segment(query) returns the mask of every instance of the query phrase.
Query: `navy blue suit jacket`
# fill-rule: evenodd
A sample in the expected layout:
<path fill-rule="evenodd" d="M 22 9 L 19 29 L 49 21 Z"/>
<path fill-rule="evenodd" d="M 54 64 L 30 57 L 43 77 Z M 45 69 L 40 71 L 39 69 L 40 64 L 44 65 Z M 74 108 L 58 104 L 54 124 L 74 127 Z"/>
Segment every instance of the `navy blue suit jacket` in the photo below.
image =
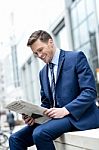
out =
<path fill-rule="evenodd" d="M 59 59 L 57 75 L 57 78 L 55 90 L 55 98 L 57 102 L 57 107 L 66 107 L 70 113 L 68 116 L 72 124 L 76 127 L 81 130 L 92 129 L 90 128 L 95 128 L 99 127 L 99 109 L 97 108 L 95 100 L 97 95 L 96 92 L 95 82 L 93 74 L 90 68 L 86 58 L 82 51 L 77 52 L 69 51 L 65 51 L 61 50 Z M 52 98 L 50 90 L 48 75 L 48 65 L 46 64 L 42 70 L 40 72 L 41 93 L 41 100 L 42 102 L 41 106 L 49 108 L 52 106 Z"/>

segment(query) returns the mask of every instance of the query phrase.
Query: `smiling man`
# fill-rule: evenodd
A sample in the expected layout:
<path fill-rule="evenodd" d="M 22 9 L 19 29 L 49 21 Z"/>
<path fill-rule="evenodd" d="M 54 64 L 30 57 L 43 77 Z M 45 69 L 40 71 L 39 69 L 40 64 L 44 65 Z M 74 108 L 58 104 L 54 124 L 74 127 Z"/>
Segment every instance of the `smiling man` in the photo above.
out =
<path fill-rule="evenodd" d="M 35 123 L 35 119 L 26 115 L 22 116 L 27 126 L 19 131 L 11 135 L 9 139 L 10 150 L 27 150 L 27 147 L 31 146 L 35 144 L 38 150 L 55 150 L 55 147 L 53 141 L 64 133 L 71 132 L 69 131 L 84 130 L 91 129 L 99 127 L 99 109 L 97 108 L 95 100 L 97 95 L 96 92 L 95 82 L 93 74 L 90 68 L 86 58 L 83 52 L 65 51 L 61 49 L 56 48 L 52 38 L 50 34 L 42 30 L 35 31 L 30 37 L 27 44 L 31 49 L 34 55 L 35 55 L 46 63 L 46 64 L 40 72 L 39 77 L 40 77 L 41 91 L 40 90 L 41 96 L 41 107 L 49 108 L 43 113 L 53 119 L 47 122 L 40 125 L 40 124 Z"/>

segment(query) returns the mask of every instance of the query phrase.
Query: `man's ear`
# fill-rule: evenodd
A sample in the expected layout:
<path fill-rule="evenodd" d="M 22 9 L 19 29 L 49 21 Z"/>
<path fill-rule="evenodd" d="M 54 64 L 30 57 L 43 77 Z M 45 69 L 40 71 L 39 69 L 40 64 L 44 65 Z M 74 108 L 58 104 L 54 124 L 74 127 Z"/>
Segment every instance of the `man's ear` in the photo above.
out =
<path fill-rule="evenodd" d="M 53 44 L 53 39 L 49 39 L 49 43 Z"/>
<path fill-rule="evenodd" d="M 49 45 L 53 47 L 54 46 L 53 39 L 49 39 L 48 41 Z"/>

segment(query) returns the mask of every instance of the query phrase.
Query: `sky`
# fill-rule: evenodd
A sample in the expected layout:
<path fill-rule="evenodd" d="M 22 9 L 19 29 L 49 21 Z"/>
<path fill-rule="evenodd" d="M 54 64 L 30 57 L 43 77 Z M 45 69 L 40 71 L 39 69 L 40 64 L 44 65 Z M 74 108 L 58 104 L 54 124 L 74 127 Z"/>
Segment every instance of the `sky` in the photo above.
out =
<path fill-rule="evenodd" d="M 63 11 L 64 4 L 64 0 L 50 0 L 52 1 L 46 0 L 7 0 L 0 0 L 0 58 L 2 58 L 9 53 L 10 49 L 11 40 L 10 39 L 14 32 L 16 39 L 16 41 L 20 41 L 24 35 L 25 36 L 27 33 L 31 33 L 33 30 L 40 29 L 48 29 L 48 26 L 52 24 L 53 21 L 56 16 L 58 16 L 61 11 L 61 8 Z"/>
<path fill-rule="evenodd" d="M 0 31 L 0 47 L 2 47 L 2 48 L 9 45 L 10 35 L 14 33 L 19 40 L 24 33 L 24 32 L 30 28 L 31 24 L 33 24 L 33 28 L 35 28 L 35 26 L 38 26 L 37 20 L 37 18 L 41 19 L 40 18 L 40 15 L 42 16 L 42 14 L 40 14 L 42 12 L 41 10 L 40 13 L 36 12 L 38 11 L 38 0 L 35 1 L 35 5 L 31 5 L 32 0 L 0 0 Z M 42 20 L 40 20 L 40 23 L 41 24 L 42 24 Z M 39 9 L 41 9 L 40 6 Z M 33 20 L 32 18 L 33 16 Z"/>

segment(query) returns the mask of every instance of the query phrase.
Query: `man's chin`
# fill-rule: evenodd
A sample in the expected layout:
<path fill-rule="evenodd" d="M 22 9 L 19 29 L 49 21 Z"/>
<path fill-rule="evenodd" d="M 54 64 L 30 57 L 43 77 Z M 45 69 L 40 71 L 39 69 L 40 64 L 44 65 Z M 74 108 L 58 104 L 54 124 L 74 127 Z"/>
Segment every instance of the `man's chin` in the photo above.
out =
<path fill-rule="evenodd" d="M 42 60 L 47 64 L 50 62 L 47 60 Z"/>
<path fill-rule="evenodd" d="M 44 62 L 47 64 L 52 61 L 49 59 L 43 59 L 43 63 Z"/>
<path fill-rule="evenodd" d="M 44 61 L 44 63 L 48 64 L 50 62 Z"/>

